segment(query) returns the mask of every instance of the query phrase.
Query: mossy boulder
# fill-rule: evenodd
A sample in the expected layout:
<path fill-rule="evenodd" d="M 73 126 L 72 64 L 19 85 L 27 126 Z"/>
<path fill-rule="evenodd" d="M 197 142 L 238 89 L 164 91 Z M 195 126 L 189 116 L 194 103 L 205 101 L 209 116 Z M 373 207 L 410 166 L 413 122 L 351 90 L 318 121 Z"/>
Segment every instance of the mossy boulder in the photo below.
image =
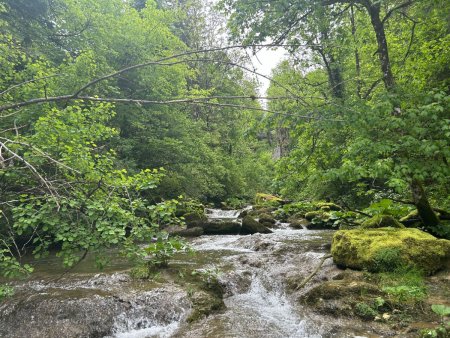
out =
<path fill-rule="evenodd" d="M 316 218 L 322 218 L 324 213 L 323 211 L 312 211 L 305 213 L 304 218 L 305 218 L 309 221 L 311 221 Z"/>
<path fill-rule="evenodd" d="M 311 222 L 305 219 L 298 219 L 300 220 L 296 220 L 290 223 L 290 227 L 294 228 L 295 229 L 300 229 L 307 228 L 310 224 L 311 226 Z"/>
<path fill-rule="evenodd" d="M 255 197 L 255 203 L 256 205 L 273 206 L 277 206 L 281 204 L 282 204 L 283 200 L 279 197 L 274 195 L 262 193 L 257 193 Z"/>
<path fill-rule="evenodd" d="M 251 217 L 250 216 L 246 216 L 242 221 L 242 226 L 240 234 L 244 235 L 258 233 L 272 233 L 272 231 L 267 227 L 261 224 Z"/>
<path fill-rule="evenodd" d="M 340 206 L 334 203 L 330 202 L 318 202 L 314 205 L 319 209 L 320 209 L 324 211 L 341 211 L 342 209 Z"/>
<path fill-rule="evenodd" d="M 365 269 L 372 271 L 389 271 L 396 267 L 415 267 L 421 269 L 427 274 L 431 274 L 445 267 L 450 257 L 450 240 L 438 239 L 431 235 L 417 229 L 396 228 L 388 227 L 390 228 L 368 229 L 340 230 L 335 233 L 333 237 L 331 251 L 334 261 L 338 266 L 351 268 L 360 270 Z"/>
<path fill-rule="evenodd" d="M 238 234 L 241 230 L 241 226 L 238 222 L 228 221 L 215 221 L 213 222 L 209 221 L 211 222 L 206 222 L 201 225 L 201 227 L 206 235 L 217 235 L 234 234 Z"/>
<path fill-rule="evenodd" d="M 393 217 L 389 215 L 377 215 L 365 221 L 361 224 L 361 228 L 365 229 L 380 228 L 390 227 L 395 228 L 404 228 L 404 225 L 399 222 Z"/>
<path fill-rule="evenodd" d="M 307 229 L 312 230 L 322 230 L 333 229 L 334 220 L 331 219 L 331 214 L 322 210 L 318 210 L 320 211 L 312 211 L 305 214 L 305 219 L 309 221 L 305 226 Z"/>
<path fill-rule="evenodd" d="M 225 308 L 225 305 L 222 298 L 214 293 L 201 290 L 196 292 L 191 296 L 192 306 L 192 311 L 187 320 L 189 322 L 194 322 L 207 316 L 213 313 L 220 311 Z"/>
<path fill-rule="evenodd" d="M 263 224 L 263 223 L 267 223 L 274 224 L 276 223 L 276 221 L 272 215 L 265 213 L 259 215 L 259 222 Z"/>
<path fill-rule="evenodd" d="M 170 233 L 171 236 L 192 237 L 196 237 L 200 236 L 204 234 L 204 229 L 201 227 L 192 227 L 194 228 L 178 229 L 172 230 Z"/>
<path fill-rule="evenodd" d="M 200 227 L 204 226 L 202 225 L 207 222 L 207 218 L 206 215 L 200 213 L 194 212 L 183 214 L 184 220 L 188 228 Z"/>

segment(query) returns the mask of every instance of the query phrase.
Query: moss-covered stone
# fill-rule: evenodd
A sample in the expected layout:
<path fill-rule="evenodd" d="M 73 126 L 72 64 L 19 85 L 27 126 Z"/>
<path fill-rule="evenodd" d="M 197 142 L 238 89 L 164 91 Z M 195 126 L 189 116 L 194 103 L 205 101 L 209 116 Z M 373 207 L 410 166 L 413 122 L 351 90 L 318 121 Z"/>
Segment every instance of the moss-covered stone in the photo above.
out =
<path fill-rule="evenodd" d="M 315 218 L 322 218 L 324 212 L 322 211 L 311 211 L 306 213 L 305 212 L 305 217 L 308 221 L 312 221 Z"/>
<path fill-rule="evenodd" d="M 191 212 L 183 215 L 185 222 L 188 228 L 201 227 L 206 221 L 207 223 L 207 219 L 206 215 L 195 212 Z"/>
<path fill-rule="evenodd" d="M 389 215 L 377 215 L 365 221 L 361 224 L 361 228 L 365 229 L 376 228 L 383 228 L 387 227 L 400 228 L 404 228 L 404 226 L 393 217 Z"/>
<path fill-rule="evenodd" d="M 428 274 L 432 274 L 445 266 L 449 260 L 450 254 L 450 241 L 447 240 L 437 239 L 433 236 L 417 229 L 383 228 L 377 229 L 369 229 L 341 230 L 336 232 L 333 238 L 331 252 L 335 263 L 340 266 L 358 269 L 366 269 L 372 271 L 384 271 L 383 264 L 387 265 L 388 261 L 380 265 L 380 257 L 388 256 L 384 253 L 396 251 L 398 253 L 391 256 L 397 261 L 392 263 L 398 265 L 415 267 L 421 269 Z"/>
<path fill-rule="evenodd" d="M 306 228 L 311 224 L 308 220 L 304 219 L 298 219 L 300 220 L 296 220 L 290 223 L 290 227 L 294 228 L 295 229 L 303 229 L 305 226 Z"/>
<path fill-rule="evenodd" d="M 260 214 L 259 218 L 259 222 L 262 223 L 266 223 L 275 224 L 276 222 L 276 221 L 272 215 L 265 213 L 264 214 Z"/>
<path fill-rule="evenodd" d="M 194 228 L 181 229 L 177 229 L 170 232 L 171 237 L 172 236 L 191 237 L 196 237 L 200 236 L 204 234 L 204 231 L 202 227 L 192 227 Z"/>
<path fill-rule="evenodd" d="M 207 222 L 203 223 L 201 227 L 203 228 L 204 234 L 211 235 L 234 234 L 238 234 L 241 230 L 241 226 L 238 222 L 228 221 L 216 221 L 214 222 Z"/>
<path fill-rule="evenodd" d="M 263 233 L 273 233 L 270 229 L 256 221 L 256 220 L 249 216 L 245 216 L 242 222 L 241 234 L 246 235 L 246 234 Z"/>
<path fill-rule="evenodd" d="M 314 204 L 316 207 L 325 211 L 339 211 L 343 209 L 338 205 L 334 203 L 328 202 L 318 202 Z"/>
<path fill-rule="evenodd" d="M 225 308 L 225 305 L 222 298 L 214 293 L 201 290 L 194 293 L 191 297 L 192 304 L 193 304 L 191 313 L 187 319 L 188 322 L 193 322 L 198 320 L 213 313 L 221 310 Z"/>

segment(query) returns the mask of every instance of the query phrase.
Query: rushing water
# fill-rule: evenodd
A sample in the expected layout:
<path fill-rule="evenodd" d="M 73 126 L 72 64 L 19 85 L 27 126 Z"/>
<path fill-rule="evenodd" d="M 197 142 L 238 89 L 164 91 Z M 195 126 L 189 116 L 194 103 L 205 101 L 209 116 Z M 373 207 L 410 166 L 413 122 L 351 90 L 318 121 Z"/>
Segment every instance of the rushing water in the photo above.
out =
<path fill-rule="evenodd" d="M 37 267 L 37 274 L 30 280 L 16 282 L 17 294 L 14 298 L 0 305 L 0 337 L 106 337 L 127 338 L 162 337 L 193 338 L 248 338 L 355 337 L 359 331 L 339 323 L 326 323 L 322 318 L 309 314 L 286 290 L 286 279 L 298 274 L 307 276 L 327 250 L 332 233 L 328 231 L 291 230 L 284 224 L 271 234 L 257 234 L 249 236 L 203 236 L 193 239 L 191 244 L 198 253 L 194 256 L 179 255 L 170 263 L 182 271 L 186 269 L 213 267 L 220 272 L 219 278 L 226 291 L 224 298 L 226 309 L 193 323 L 185 322 L 190 310 L 189 292 L 177 284 L 133 280 L 128 276 L 125 263 L 118 261 L 113 269 L 100 274 L 91 272 L 82 264 L 70 274 L 54 279 L 61 272 L 56 266 L 56 261 L 41 262 Z M 241 211 L 227 211 L 208 209 L 209 219 L 236 219 Z M 106 336 L 101 332 L 110 332 Z"/>

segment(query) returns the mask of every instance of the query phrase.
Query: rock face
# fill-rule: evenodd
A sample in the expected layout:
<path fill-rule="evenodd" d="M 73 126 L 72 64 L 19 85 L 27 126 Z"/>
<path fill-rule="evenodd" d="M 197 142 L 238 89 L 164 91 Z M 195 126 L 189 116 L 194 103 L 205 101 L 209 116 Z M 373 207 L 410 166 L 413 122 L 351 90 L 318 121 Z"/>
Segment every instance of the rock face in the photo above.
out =
<path fill-rule="evenodd" d="M 245 216 L 242 222 L 242 227 L 240 232 L 242 235 L 258 233 L 273 233 L 270 229 L 263 225 L 258 222 L 251 217 L 249 216 Z"/>
<path fill-rule="evenodd" d="M 372 228 L 382 228 L 387 227 L 400 228 L 404 228 L 404 225 L 399 222 L 393 217 L 389 215 L 377 215 L 365 221 L 361 224 L 361 228 L 367 229 Z"/>
<path fill-rule="evenodd" d="M 0 337 L 19 338 L 25 337 L 36 338 L 44 337 L 53 338 L 80 338 L 89 337 L 96 338 L 114 336 L 123 328 L 127 331 L 139 328 L 150 322 L 154 325 L 164 326 L 181 319 L 190 307 L 190 302 L 184 290 L 172 287 L 147 291 L 133 292 L 129 294 L 120 294 L 103 290 L 89 289 L 62 290 L 50 289 L 43 292 L 35 291 L 33 295 L 28 295 L 25 302 L 15 298 L 6 305 L 0 306 Z M 133 317 L 133 321 L 127 320 L 127 316 Z"/>
<path fill-rule="evenodd" d="M 433 236 L 417 229 L 395 228 L 380 228 L 378 229 L 366 229 L 344 230 L 337 231 L 333 238 L 331 252 L 335 263 L 340 266 L 356 269 L 367 269 L 370 271 L 389 271 L 401 266 L 414 266 L 423 270 L 426 274 L 431 274 L 445 267 L 450 257 L 450 240 L 437 239 Z"/>

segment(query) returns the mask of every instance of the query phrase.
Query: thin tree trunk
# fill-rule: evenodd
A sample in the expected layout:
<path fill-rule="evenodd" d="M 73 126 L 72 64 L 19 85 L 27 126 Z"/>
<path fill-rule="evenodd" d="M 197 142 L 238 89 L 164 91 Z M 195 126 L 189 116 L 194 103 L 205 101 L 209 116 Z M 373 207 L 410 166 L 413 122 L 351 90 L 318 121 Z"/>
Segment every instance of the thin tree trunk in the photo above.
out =
<path fill-rule="evenodd" d="M 395 86 L 395 81 L 392 73 L 388 50 L 388 46 L 385 33 L 384 24 L 380 17 L 380 7 L 379 3 L 373 4 L 367 2 L 365 6 L 369 14 L 374 31 L 375 31 L 378 48 L 377 53 L 378 53 L 385 86 L 387 90 L 391 90 Z"/>
<path fill-rule="evenodd" d="M 355 45 L 354 53 L 355 57 L 355 67 L 357 80 L 356 81 L 357 86 L 356 91 L 357 96 L 361 99 L 361 87 L 362 89 L 361 74 L 360 59 L 359 52 L 357 46 L 356 31 L 356 27 L 354 13 L 354 8 L 352 4 L 350 8 L 351 10 L 351 18 L 352 34 Z"/>

